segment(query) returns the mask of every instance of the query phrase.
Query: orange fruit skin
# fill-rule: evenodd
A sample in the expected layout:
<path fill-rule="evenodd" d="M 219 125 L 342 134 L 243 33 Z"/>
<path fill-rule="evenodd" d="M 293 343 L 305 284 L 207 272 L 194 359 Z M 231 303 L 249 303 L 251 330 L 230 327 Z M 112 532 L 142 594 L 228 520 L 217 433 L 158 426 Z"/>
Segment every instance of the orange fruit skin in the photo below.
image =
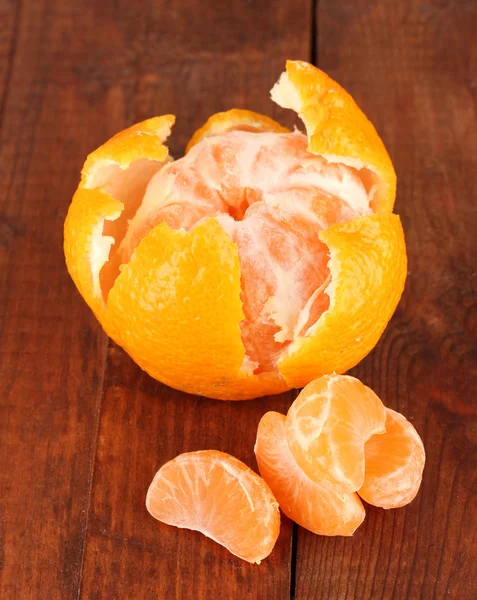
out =
<path fill-rule="evenodd" d="M 244 318 L 240 298 L 240 270 L 237 248 L 215 219 L 208 219 L 188 233 L 169 229 L 164 223 L 157 227 L 139 244 L 132 259 L 123 269 L 109 295 L 107 320 L 111 323 L 117 341 L 145 371 L 166 384 L 181 390 L 214 398 L 248 398 L 270 393 L 279 393 L 287 388 L 286 383 L 278 376 L 253 376 L 241 371 L 245 350 L 241 338 L 239 322 Z"/>
<path fill-rule="evenodd" d="M 292 343 L 279 361 L 279 370 L 291 387 L 302 387 L 315 378 L 328 373 L 343 373 L 357 364 L 374 348 L 395 310 L 403 291 L 407 272 L 407 261 L 404 236 L 400 220 L 397 215 L 374 215 L 355 219 L 351 222 L 335 225 L 319 232 L 319 237 L 330 249 L 330 260 L 328 264 L 332 277 L 329 309 L 323 313 L 313 328 Z"/>
<path fill-rule="evenodd" d="M 381 401 L 372 390 L 353 377 L 340 375 L 326 375 L 310 383 L 305 387 L 291 406 L 286 416 L 287 439 L 290 450 L 297 464 L 310 479 L 339 493 L 353 493 L 362 487 L 365 474 L 365 444 L 371 436 L 385 432 L 385 408 Z"/>
<path fill-rule="evenodd" d="M 392 315 L 402 292 L 407 268 L 404 237 L 399 217 L 386 214 L 372 215 L 320 231 L 318 236 L 330 248 L 330 307 L 308 333 L 294 340 L 279 361 L 278 372 L 255 375 L 246 358 L 239 323 L 244 318 L 241 301 L 240 268 L 236 246 L 212 218 L 187 233 L 172 231 L 163 224 L 153 229 L 135 250 L 133 260 L 125 266 L 105 299 L 101 292 L 100 271 L 108 259 L 107 248 L 98 253 L 98 245 L 104 245 L 103 227 L 127 217 L 123 202 L 128 194 L 115 186 L 116 176 L 109 181 L 105 174 L 112 165 L 124 176 L 142 160 L 156 168 L 171 158 L 164 143 L 174 122 L 172 114 L 146 120 L 119 133 L 90 155 L 83 168 L 81 181 L 65 220 L 64 245 L 67 267 L 77 287 L 108 335 L 124 348 L 138 364 L 152 376 L 170 386 L 187 392 L 225 400 L 239 400 L 279 393 L 293 387 L 301 387 L 324 373 L 343 372 L 355 365 L 374 347 Z M 312 152 L 326 151 L 328 157 L 353 157 L 363 151 L 364 163 L 377 171 L 386 161 L 379 137 L 345 92 L 317 69 L 287 62 L 287 70 L 306 101 L 303 115 Z M 214 116 L 192 138 L 189 148 L 208 135 L 232 129 L 264 131 L 288 131 L 273 120 L 253 112 L 234 109 Z M 313 93 L 318 108 L 326 95 L 327 126 L 319 107 L 314 114 L 311 106 Z M 341 103 L 346 101 L 348 119 L 343 116 Z M 383 213 L 389 209 L 389 202 L 378 209 Z M 332 103 L 330 97 L 343 98 Z"/>
<path fill-rule="evenodd" d="M 99 265 L 97 269 L 92 268 L 90 259 L 96 239 L 101 233 L 102 225 L 106 219 L 116 218 L 123 208 L 123 204 L 108 194 L 98 189 L 87 189 L 80 186 L 75 194 L 67 215 L 64 230 L 64 249 L 68 270 L 80 293 L 108 334 L 113 337 L 113 333 L 107 318 L 107 307 L 102 297 L 99 285 Z"/>
<path fill-rule="evenodd" d="M 205 124 L 194 133 L 186 148 L 186 153 L 195 145 L 207 137 L 224 133 L 228 131 L 237 130 L 261 132 L 289 133 L 288 129 L 272 119 L 264 115 L 247 110 L 241 109 L 232 109 L 227 111 L 215 114 L 210 117 Z"/>
<path fill-rule="evenodd" d="M 233 554 L 246 561 L 258 564 L 271 553 L 278 537 L 280 528 L 280 517 L 277 502 L 264 480 L 239 460 L 225 453 L 213 450 L 183 453 L 161 467 L 155 476 L 149 488 L 146 499 L 146 507 L 152 516 L 166 524 L 199 531 L 225 547 Z"/>
<path fill-rule="evenodd" d="M 160 117 L 155 117 L 134 125 L 118 133 L 88 156 L 81 172 L 81 180 L 75 193 L 66 218 L 64 228 L 64 250 L 67 268 L 80 293 L 93 311 L 105 330 L 111 337 L 115 337 L 107 317 L 107 308 L 101 293 L 99 281 L 99 272 L 104 263 L 99 263 L 91 258 L 94 253 L 94 247 L 101 239 L 104 222 L 116 220 L 124 209 L 124 203 L 108 191 L 106 182 L 102 180 L 101 171 L 103 167 L 117 166 L 123 173 L 135 161 L 144 159 L 161 165 L 168 157 L 168 150 L 162 143 L 168 136 L 176 118 L 172 114 Z"/>
<path fill-rule="evenodd" d="M 378 213 L 384 214 L 392 212 L 396 193 L 396 174 L 390 158 L 382 141 L 375 128 L 358 106 L 350 94 L 324 72 L 307 62 L 287 60 L 284 79 L 291 84 L 292 88 L 299 97 L 294 100 L 294 106 L 290 103 L 284 104 L 272 89 L 272 98 L 282 106 L 296 110 L 305 125 L 309 141 L 308 150 L 312 153 L 322 155 L 331 162 L 341 162 L 354 166 L 367 168 L 381 179 L 372 208 Z"/>
<path fill-rule="evenodd" d="M 365 446 L 366 471 L 363 485 L 358 492 L 363 499 L 370 504 L 387 509 L 402 507 L 410 503 L 416 496 L 420 487 L 425 461 L 425 451 L 422 441 L 412 424 L 403 415 L 386 407 L 386 430 L 384 434 L 371 437 Z"/>
<path fill-rule="evenodd" d="M 341 494 L 320 485 L 308 478 L 298 466 L 289 449 L 286 437 L 286 417 L 276 412 L 268 412 L 262 418 L 258 426 L 255 451 L 260 473 L 271 489 L 284 514 L 301 526 L 316 534 L 331 536 L 351 536 L 365 518 L 365 511 L 357 494 Z"/>
<path fill-rule="evenodd" d="M 128 167 L 133 161 L 146 158 L 157 161 L 164 161 L 168 155 L 168 149 L 163 145 L 163 141 L 170 135 L 171 128 L 175 122 L 174 114 L 151 118 L 133 125 L 116 134 L 105 143 L 89 155 L 82 170 L 82 185 L 87 186 L 92 176 L 102 165 L 114 163 L 124 168 Z"/>

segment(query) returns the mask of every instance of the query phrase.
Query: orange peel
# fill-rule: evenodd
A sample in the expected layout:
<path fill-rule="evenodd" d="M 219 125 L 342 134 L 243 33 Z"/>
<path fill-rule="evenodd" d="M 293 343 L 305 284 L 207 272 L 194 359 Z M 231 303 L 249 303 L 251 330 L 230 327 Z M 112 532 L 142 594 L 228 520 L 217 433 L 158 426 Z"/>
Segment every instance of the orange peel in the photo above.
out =
<path fill-rule="evenodd" d="M 309 152 L 323 156 L 331 163 L 336 162 L 348 165 L 368 172 L 368 185 L 375 187 L 372 205 L 376 212 L 384 214 L 392 212 L 396 193 L 396 174 L 390 158 L 381 139 L 373 126 L 348 92 L 321 70 L 303 61 L 290 61 L 286 62 L 286 69 L 271 92 L 272 99 L 281 106 L 295 111 L 305 125 L 309 143 L 308 148 Z"/>
<path fill-rule="evenodd" d="M 207 137 L 218 135 L 230 131 L 272 132 L 279 133 L 288 133 L 289 129 L 281 125 L 269 117 L 249 110 L 241 109 L 232 109 L 224 112 L 217 113 L 211 116 L 203 126 L 194 133 L 186 148 L 186 154 L 194 146 Z"/>
<path fill-rule="evenodd" d="M 297 338 L 290 346 L 279 362 L 279 370 L 292 387 L 302 387 L 317 377 L 331 373 L 343 373 L 355 365 L 372 350 L 380 338 L 402 295 L 407 269 L 407 262 L 403 230 L 398 215 L 372 215 L 334 226 L 320 232 L 320 239 L 329 247 L 330 259 L 328 265 L 333 279 L 327 290 L 330 300 L 330 306 L 304 336 Z"/>

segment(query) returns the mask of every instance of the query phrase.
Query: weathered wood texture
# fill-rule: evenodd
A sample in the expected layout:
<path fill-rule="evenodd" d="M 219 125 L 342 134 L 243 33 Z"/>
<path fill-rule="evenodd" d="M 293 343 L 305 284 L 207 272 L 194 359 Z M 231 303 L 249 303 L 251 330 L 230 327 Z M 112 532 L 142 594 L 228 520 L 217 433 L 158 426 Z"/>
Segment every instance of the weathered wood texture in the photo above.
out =
<path fill-rule="evenodd" d="M 0 0 L 0 597 L 19 600 L 128 598 L 207 599 L 353 599 L 476 598 L 476 514 L 474 477 L 477 435 L 475 399 L 477 318 L 475 268 L 477 163 L 475 2 L 320 0 L 313 18 L 311 1 L 248 2 L 238 1 L 96 1 Z M 409 508 L 391 512 L 369 509 L 367 520 L 352 540 L 320 538 L 298 529 L 293 548 L 291 523 L 284 518 L 279 542 L 271 557 L 258 567 L 242 563 L 213 542 L 193 532 L 175 530 L 154 521 L 143 507 L 147 486 L 159 465 L 181 452 L 209 447 L 228 451 L 255 468 L 253 445 L 257 421 L 266 410 L 286 410 L 295 393 L 241 404 L 203 400 L 168 389 L 142 373 L 123 352 L 107 340 L 67 276 L 62 253 L 62 224 L 86 154 L 123 127 L 154 114 L 176 113 L 178 120 L 170 145 L 173 155 L 180 156 L 190 134 L 212 113 L 235 106 L 259 110 L 291 124 L 294 118 L 269 102 L 268 91 L 288 58 L 314 59 L 353 93 L 377 126 L 391 152 L 399 174 L 398 211 L 403 218 L 410 254 L 409 278 L 403 301 L 377 349 L 354 371 L 391 406 L 407 414 L 424 438 L 428 457 L 422 492 Z"/>
<path fill-rule="evenodd" d="M 1 543 L 0 597 L 25 599 L 106 598 L 289 598 L 292 524 L 285 522 L 274 557 L 255 568 L 237 560 L 213 542 L 192 533 L 161 526 L 146 513 L 144 502 L 147 486 L 160 464 L 183 451 L 207 447 L 228 450 L 256 468 L 253 456 L 254 433 L 261 414 L 274 406 L 285 410 L 291 396 L 240 404 L 203 401 L 167 389 L 143 374 L 122 351 L 109 344 L 66 274 L 62 250 L 62 223 L 86 154 L 115 132 L 136 121 L 155 114 L 176 113 L 178 120 L 171 142 L 171 153 L 180 156 L 191 133 L 214 112 L 236 106 L 279 114 L 267 94 L 288 56 L 309 58 L 311 10 L 306 2 L 297 8 L 292 1 L 273 3 L 214 2 L 208 9 L 198 2 L 40 2 L 2 4 L 1 78 L 4 94 L 0 163 L 2 267 L 1 310 L 3 328 L 0 371 L 1 433 Z"/>
<path fill-rule="evenodd" d="M 291 563 L 291 523 L 285 523 L 273 558 L 254 568 L 235 558 L 212 541 L 189 531 L 180 531 L 154 522 L 145 510 L 144 501 L 147 488 L 158 467 L 181 452 L 206 448 L 215 448 L 230 452 L 255 468 L 253 449 L 256 428 L 262 413 L 274 406 L 287 407 L 291 395 L 252 403 L 225 403 L 203 400 L 170 390 L 141 373 L 124 352 L 111 345 L 108 356 L 92 493 L 86 537 L 81 597 L 85 599 L 134 597 L 181 598 L 289 598 Z M 299 8 L 290 0 L 275 6 L 271 3 L 216 2 L 212 11 L 202 10 L 196 1 L 171 4 L 166 2 L 139 5 L 133 17 L 141 20 L 145 30 L 126 32 L 125 36 L 144 36 L 144 43 L 136 48 L 135 65 L 130 74 L 139 81 L 125 100 L 123 110 L 131 123 L 152 114 L 174 113 L 179 117 L 170 143 L 172 155 L 181 155 L 190 136 L 212 113 L 235 106 L 247 106 L 262 112 L 274 111 L 268 92 L 288 55 L 306 57 L 309 53 L 309 36 L 303 36 L 302 31 L 309 31 L 311 14 L 305 3 Z"/>
<path fill-rule="evenodd" d="M 477 250 L 477 138 L 476 99 L 477 87 L 476 2 L 450 2 L 373 0 L 320 0 L 317 13 L 318 33 L 316 37 L 318 64 L 350 91 L 375 124 L 391 153 L 398 175 L 398 193 L 395 211 L 402 217 L 408 247 L 409 271 L 405 293 L 398 310 L 376 349 L 352 372 L 373 388 L 389 406 L 406 414 L 423 438 L 428 456 L 420 496 L 404 510 L 386 511 L 369 507 L 364 525 L 351 539 L 322 538 L 299 529 L 296 569 L 296 598 L 300 600 L 323 599 L 473 599 L 477 597 L 477 504 L 475 482 L 477 431 L 477 406 L 475 395 L 477 380 L 477 279 L 475 269 Z"/>
<path fill-rule="evenodd" d="M 107 342 L 89 311 L 77 301 L 77 294 L 66 276 L 62 252 L 62 226 L 69 198 L 76 184 L 80 154 L 87 153 L 92 144 L 83 124 L 89 119 L 92 131 L 97 131 L 105 117 L 91 110 L 85 98 L 86 79 L 76 78 L 64 48 L 74 37 L 74 20 L 53 9 L 51 3 L 38 1 L 25 4 L 2 2 L 1 40 L 3 84 L 0 144 L 0 464 L 0 570 L 0 597 L 9 599 L 74 598 L 78 588 L 90 493 L 95 441 Z M 58 67 L 68 61 L 68 81 Z M 9 38 L 4 27 L 12 31 Z"/>

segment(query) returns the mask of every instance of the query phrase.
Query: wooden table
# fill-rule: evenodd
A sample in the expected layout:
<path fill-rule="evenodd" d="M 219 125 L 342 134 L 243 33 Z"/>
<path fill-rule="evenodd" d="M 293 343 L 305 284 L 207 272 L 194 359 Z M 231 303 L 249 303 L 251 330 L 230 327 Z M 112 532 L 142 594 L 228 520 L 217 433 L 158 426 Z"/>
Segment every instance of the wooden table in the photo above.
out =
<path fill-rule="evenodd" d="M 420 0 L 216 1 L 172 0 L 0 0 L 0 329 L 1 333 L 0 396 L 0 597 L 5 600 L 128 599 L 240 600 L 245 599 L 477 599 L 476 415 L 477 251 L 477 109 L 477 1 Z M 318 537 L 292 525 L 285 517 L 276 550 L 259 566 L 249 566 L 201 535 L 160 525 L 147 514 L 143 501 L 149 483 L 158 466 L 181 452 L 208 447 L 228 451 L 256 469 L 253 448 L 256 426 L 265 410 L 286 410 L 296 393 L 241 403 L 210 401 L 176 392 L 152 380 L 106 337 L 67 276 L 62 249 L 62 225 L 86 154 L 123 127 L 155 114 L 176 113 L 178 120 L 171 142 L 172 155 L 180 156 L 191 133 L 212 113 L 232 107 L 247 107 L 293 123 L 293 116 L 272 105 L 267 93 L 283 68 L 286 57 L 314 61 L 349 90 L 377 126 L 395 163 L 399 184 L 396 210 L 402 217 L 408 243 L 409 273 L 402 302 L 376 349 L 352 372 L 375 390 L 387 404 L 408 416 L 423 438 L 428 456 L 421 492 L 408 508 L 386 512 L 369 506 L 365 523 L 351 539 Z"/>

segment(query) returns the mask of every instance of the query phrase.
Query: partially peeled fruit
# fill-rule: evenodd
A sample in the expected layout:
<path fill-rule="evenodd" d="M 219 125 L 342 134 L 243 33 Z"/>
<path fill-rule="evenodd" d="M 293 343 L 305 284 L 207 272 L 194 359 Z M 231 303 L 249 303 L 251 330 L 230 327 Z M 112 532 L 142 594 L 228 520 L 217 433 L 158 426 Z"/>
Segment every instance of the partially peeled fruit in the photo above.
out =
<path fill-rule="evenodd" d="M 65 252 L 68 269 L 79 290 L 107 332 L 149 374 L 168 385 L 192 393 L 223 399 L 246 399 L 302 386 L 325 373 L 342 373 L 356 364 L 374 347 L 392 315 L 402 293 L 406 272 L 405 242 L 399 217 L 392 213 L 396 182 L 392 163 L 376 131 L 351 98 L 338 84 L 317 68 L 301 61 L 288 61 L 286 70 L 272 91 L 272 98 L 282 106 L 297 111 L 307 133 L 291 132 L 268 117 L 237 109 L 215 115 L 195 133 L 183 158 L 173 161 L 164 145 L 175 119 L 170 115 L 150 119 L 121 132 L 88 157 L 65 224 Z"/>

